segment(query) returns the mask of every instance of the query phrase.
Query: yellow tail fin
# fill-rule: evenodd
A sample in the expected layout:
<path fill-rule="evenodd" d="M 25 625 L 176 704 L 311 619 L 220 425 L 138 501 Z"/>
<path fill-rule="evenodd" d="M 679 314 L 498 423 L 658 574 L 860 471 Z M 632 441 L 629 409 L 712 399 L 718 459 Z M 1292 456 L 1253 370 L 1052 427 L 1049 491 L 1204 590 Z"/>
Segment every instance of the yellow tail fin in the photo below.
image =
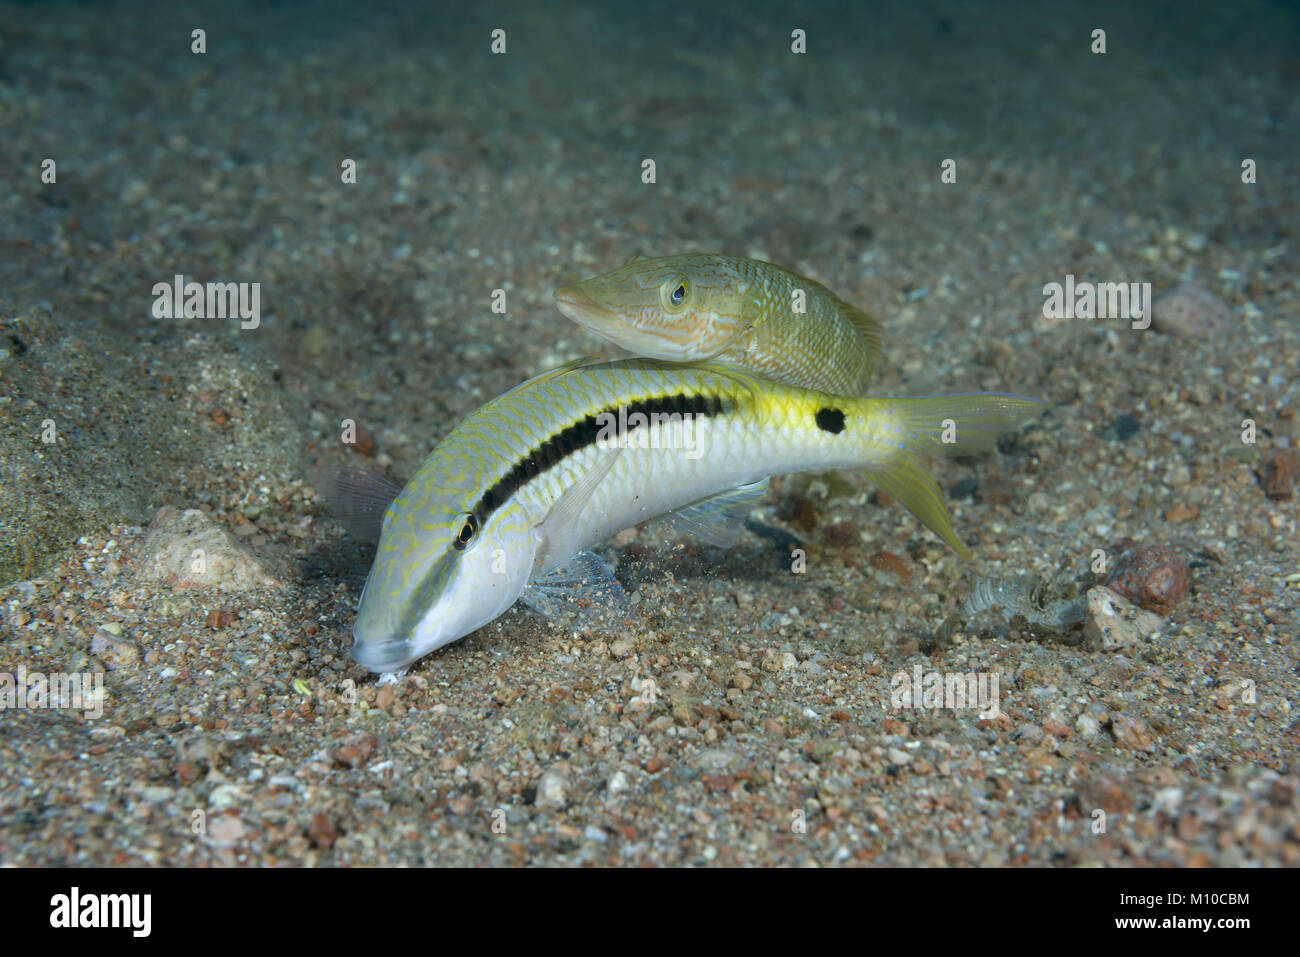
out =
<path fill-rule="evenodd" d="M 901 438 L 888 465 L 865 472 L 871 481 L 888 495 L 896 499 L 963 558 L 970 558 L 970 552 L 956 536 L 941 491 L 924 466 L 922 456 L 928 453 L 983 450 L 992 447 L 1000 434 L 1013 430 L 1043 408 L 1039 400 L 996 393 L 967 394 L 872 400 L 886 410 L 901 433 Z"/>

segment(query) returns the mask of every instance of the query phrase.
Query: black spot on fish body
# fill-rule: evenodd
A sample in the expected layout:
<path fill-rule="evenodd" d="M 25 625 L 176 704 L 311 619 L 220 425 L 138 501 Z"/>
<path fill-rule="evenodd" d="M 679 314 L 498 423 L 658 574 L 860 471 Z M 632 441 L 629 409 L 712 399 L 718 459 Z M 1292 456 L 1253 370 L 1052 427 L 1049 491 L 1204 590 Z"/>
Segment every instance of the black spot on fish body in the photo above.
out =
<path fill-rule="evenodd" d="M 815 420 L 818 428 L 832 434 L 838 434 L 843 431 L 845 424 L 845 414 L 841 409 L 823 408 L 816 411 Z"/>

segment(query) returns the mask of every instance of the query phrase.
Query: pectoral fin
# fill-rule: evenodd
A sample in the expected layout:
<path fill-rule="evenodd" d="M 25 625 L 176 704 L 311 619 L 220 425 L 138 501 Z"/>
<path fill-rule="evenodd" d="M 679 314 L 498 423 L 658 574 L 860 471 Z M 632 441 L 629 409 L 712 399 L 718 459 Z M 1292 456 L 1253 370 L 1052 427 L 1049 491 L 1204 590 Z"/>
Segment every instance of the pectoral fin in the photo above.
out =
<path fill-rule="evenodd" d="M 572 615 L 571 627 L 583 630 L 607 623 L 611 617 L 626 617 L 631 607 L 626 593 L 606 563 L 594 553 L 583 551 L 576 554 L 565 563 L 530 581 L 519 598 L 526 605 L 553 623 Z"/>
<path fill-rule="evenodd" d="M 756 482 L 736 487 L 698 501 L 668 514 L 665 519 L 678 530 L 696 537 L 709 544 L 728 549 L 734 545 L 749 514 L 761 501 L 766 494 L 770 480 L 765 478 Z"/>
<path fill-rule="evenodd" d="M 357 539 L 373 545 L 379 541 L 385 512 L 404 485 L 380 472 L 339 466 L 331 466 L 316 470 L 311 477 L 325 500 L 330 515 L 338 521 Z"/>
<path fill-rule="evenodd" d="M 570 558 L 581 535 L 580 518 L 595 491 L 608 474 L 623 449 L 616 448 L 600 452 L 590 467 L 555 503 L 547 515 L 535 528 L 538 543 L 534 576 L 544 575 Z"/>

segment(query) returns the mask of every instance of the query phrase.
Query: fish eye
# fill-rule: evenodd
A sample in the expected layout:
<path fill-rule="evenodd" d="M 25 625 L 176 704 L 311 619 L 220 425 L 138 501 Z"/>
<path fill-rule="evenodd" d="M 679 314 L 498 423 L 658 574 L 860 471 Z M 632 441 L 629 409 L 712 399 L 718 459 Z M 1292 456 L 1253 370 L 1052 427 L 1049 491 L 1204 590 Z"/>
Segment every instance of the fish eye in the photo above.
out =
<path fill-rule="evenodd" d="M 468 513 L 464 518 L 453 541 L 454 547 L 459 550 L 465 549 L 473 539 L 478 529 L 478 521 L 473 513 Z"/>
<path fill-rule="evenodd" d="M 680 307 L 685 304 L 689 295 L 689 283 L 684 279 L 671 279 L 664 287 L 665 305 L 672 307 Z"/>

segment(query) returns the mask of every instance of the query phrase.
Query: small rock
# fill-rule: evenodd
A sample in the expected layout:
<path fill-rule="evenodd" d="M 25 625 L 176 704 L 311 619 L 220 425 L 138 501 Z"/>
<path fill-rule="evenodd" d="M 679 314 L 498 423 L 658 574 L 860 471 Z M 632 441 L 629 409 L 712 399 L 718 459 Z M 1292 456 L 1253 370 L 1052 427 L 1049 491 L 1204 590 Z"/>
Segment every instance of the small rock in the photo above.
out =
<path fill-rule="evenodd" d="M 246 829 L 239 817 L 231 814 L 221 814 L 211 818 L 207 830 L 208 836 L 214 841 L 221 844 L 233 844 L 245 835 Z"/>
<path fill-rule="evenodd" d="M 1115 564 L 1101 584 L 1145 609 L 1165 616 L 1186 596 L 1188 585 L 1188 570 L 1186 564 L 1176 551 L 1168 546 L 1153 544 L 1137 544 L 1127 539 L 1112 546 L 1116 553 Z"/>
<path fill-rule="evenodd" d="M 741 762 L 740 755 L 733 751 L 721 748 L 714 748 L 702 752 L 697 758 L 695 763 L 703 773 L 716 774 L 730 773 L 736 769 Z"/>
<path fill-rule="evenodd" d="M 312 818 L 308 833 L 311 840 L 318 847 L 325 849 L 331 848 L 338 836 L 337 828 L 334 819 L 324 812 L 316 812 Z"/>
<path fill-rule="evenodd" d="M 1053 719 L 1049 719 L 1042 724 L 1042 729 L 1045 733 L 1049 734 L 1058 739 L 1066 739 L 1073 735 L 1074 730 L 1062 722 Z"/>
<path fill-rule="evenodd" d="M 895 747 L 890 747 L 887 751 L 887 755 L 890 762 L 895 765 L 901 766 L 909 764 L 912 760 L 912 755 L 908 752 L 902 749 Z"/>
<path fill-rule="evenodd" d="M 1175 817 L 1184 799 L 1184 793 L 1182 789 L 1177 787 L 1166 787 L 1156 793 L 1153 803 L 1156 810 L 1162 811 L 1171 817 Z"/>
<path fill-rule="evenodd" d="M 860 543 L 860 534 L 856 524 L 850 521 L 840 521 L 827 528 L 825 534 L 827 541 L 833 546 L 847 549 L 857 547 Z"/>
<path fill-rule="evenodd" d="M 226 592 L 261 586 L 282 587 L 282 573 L 270 559 L 255 553 L 209 519 L 207 515 L 198 509 L 181 510 L 165 505 L 156 514 L 148 529 L 135 564 L 138 578 L 145 581 L 163 580 L 174 588 L 216 587 Z"/>
<path fill-rule="evenodd" d="M 536 789 L 535 805 L 539 807 L 562 808 L 567 804 L 570 781 L 567 767 L 561 762 L 548 769 L 539 780 Z"/>
<path fill-rule="evenodd" d="M 872 568 L 895 575 L 904 584 L 909 584 L 911 580 L 911 572 L 907 565 L 899 555 L 882 550 L 874 553 L 868 558 L 868 563 Z"/>
<path fill-rule="evenodd" d="M 1130 716 L 1120 715 L 1114 718 L 1112 722 L 1112 731 L 1119 747 L 1137 751 L 1152 752 L 1156 750 L 1154 742 L 1146 726 L 1140 721 Z"/>
<path fill-rule="evenodd" d="M 229 627 L 234 622 L 234 613 L 230 608 L 223 606 L 213 608 L 209 611 L 206 617 L 206 623 L 208 628 L 215 631 L 219 631 Z"/>
<path fill-rule="evenodd" d="M 1120 595 L 1105 587 L 1093 587 L 1087 593 L 1087 608 L 1084 626 L 1084 648 L 1089 651 L 1114 651 L 1135 645 L 1145 638 L 1164 629 L 1164 620 L 1155 614 L 1136 607 Z"/>
<path fill-rule="evenodd" d="M 609 779 L 607 785 L 607 793 L 611 796 L 620 794 L 628 790 L 630 786 L 626 775 L 621 771 L 616 771 Z"/>
<path fill-rule="evenodd" d="M 231 807 L 240 803 L 244 800 L 245 796 L 243 789 L 237 785 L 230 783 L 225 783 L 213 788 L 208 797 L 208 806 L 215 810 L 219 810 Z"/>
<path fill-rule="evenodd" d="M 1088 740 L 1096 737 L 1100 730 L 1099 722 L 1093 717 L 1087 714 L 1081 714 L 1076 720 L 1075 725 L 1075 729 L 1083 739 Z"/>
<path fill-rule="evenodd" d="M 1292 498 L 1294 484 L 1300 477 L 1300 457 L 1293 448 L 1282 448 L 1274 451 L 1258 468 L 1257 475 L 1259 482 L 1267 497 L 1274 500 L 1288 500 Z"/>
<path fill-rule="evenodd" d="M 610 647 L 611 654 L 615 657 L 621 658 L 630 654 L 635 647 L 635 641 L 629 637 L 620 637 L 611 642 Z"/>
<path fill-rule="evenodd" d="M 1076 805 L 1085 816 L 1090 816 L 1093 811 L 1099 809 L 1111 814 L 1127 810 L 1133 806 L 1133 788 L 1132 783 L 1103 772 L 1085 780 L 1081 783 L 1075 798 Z"/>
<path fill-rule="evenodd" d="M 366 763 L 377 746 L 377 737 L 369 732 L 361 732 L 347 736 L 339 746 L 331 750 L 331 755 L 338 764 L 354 769 Z"/>
<path fill-rule="evenodd" d="M 104 664 L 110 670 L 132 670 L 138 665 L 140 654 L 139 649 L 134 641 L 122 635 L 120 623 L 111 622 L 100 626 L 91 639 L 90 649 Z"/>
<path fill-rule="evenodd" d="M 1152 322 L 1156 331 L 1181 338 L 1204 338 L 1226 330 L 1232 322 L 1231 310 L 1224 302 L 1202 285 L 1194 282 L 1181 282 L 1155 298 L 1152 304 Z"/>
<path fill-rule="evenodd" d="M 376 707 L 386 711 L 392 708 L 396 698 L 394 687 L 392 684 L 386 684 L 379 688 L 376 694 L 375 703 Z"/>

